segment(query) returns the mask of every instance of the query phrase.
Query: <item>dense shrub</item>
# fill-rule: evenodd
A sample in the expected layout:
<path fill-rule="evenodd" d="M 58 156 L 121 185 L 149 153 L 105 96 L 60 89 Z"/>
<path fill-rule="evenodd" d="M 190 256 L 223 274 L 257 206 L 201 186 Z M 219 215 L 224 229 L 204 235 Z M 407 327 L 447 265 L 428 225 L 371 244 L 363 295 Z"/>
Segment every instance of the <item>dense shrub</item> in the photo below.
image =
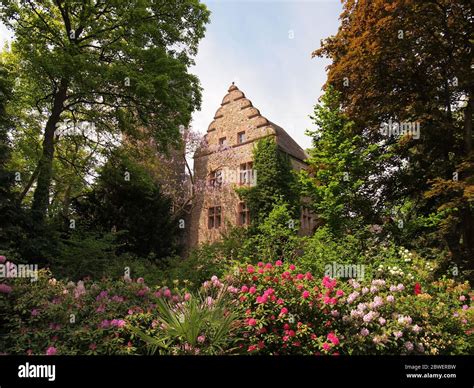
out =
<path fill-rule="evenodd" d="M 3 351 L 9 354 L 125 354 L 131 352 L 119 334 L 125 323 L 124 318 L 129 314 L 154 310 L 157 297 L 144 283 L 141 279 L 135 282 L 123 280 L 82 281 L 65 283 L 54 279 L 48 271 L 41 269 L 37 281 L 32 282 L 28 279 L 15 279 L 9 282 L 10 292 L 1 294 L 1 305 L 6 331 L 2 337 Z"/>
<path fill-rule="evenodd" d="M 146 349 L 152 354 L 156 353 L 167 354 L 190 354 L 194 355 L 201 354 L 226 354 L 235 352 L 238 339 L 236 333 L 240 325 L 239 315 L 236 310 L 237 301 L 231 299 L 229 294 L 239 291 L 231 287 L 225 288 L 215 275 L 210 282 L 206 282 L 205 286 L 202 291 L 196 295 L 185 293 L 183 297 L 176 301 L 171 297 L 156 300 L 156 311 L 140 314 L 134 314 L 128 317 L 127 329 L 132 335 L 138 348 L 142 348 L 142 342 L 146 343 Z"/>
<path fill-rule="evenodd" d="M 309 272 L 303 273 L 298 271 L 295 265 L 277 261 L 274 265 L 261 263 L 257 266 L 240 267 L 236 282 L 240 289 L 238 298 L 245 312 L 246 330 L 242 346 L 247 352 L 269 354 L 437 354 L 469 354 L 474 350 L 468 336 L 473 332 L 473 309 L 468 305 L 472 296 L 468 284 L 459 284 L 452 281 L 441 281 L 422 285 L 413 278 L 404 284 L 395 280 L 400 274 L 396 271 L 386 277 L 358 283 L 354 280 L 343 282 L 325 276 L 322 281 L 314 278 Z"/>
<path fill-rule="evenodd" d="M 3 331 L 0 341 L 0 351 L 9 354 L 172 354 L 443 354 L 471 354 L 474 350 L 472 342 L 474 310 L 470 305 L 474 296 L 467 283 L 460 283 L 451 279 L 431 280 L 429 274 L 436 269 L 404 250 L 407 269 L 381 267 L 377 278 L 345 281 L 328 277 L 315 277 L 309 272 L 300 271 L 295 264 L 279 260 L 274 263 L 242 264 L 228 270 L 221 280 L 215 276 L 204 282 L 199 292 L 190 292 L 182 287 L 147 286 L 142 277 L 134 281 L 127 277 L 117 279 L 87 280 L 67 283 L 54 279 L 48 271 L 41 270 L 37 281 L 16 278 L 0 283 L 0 308 Z"/>

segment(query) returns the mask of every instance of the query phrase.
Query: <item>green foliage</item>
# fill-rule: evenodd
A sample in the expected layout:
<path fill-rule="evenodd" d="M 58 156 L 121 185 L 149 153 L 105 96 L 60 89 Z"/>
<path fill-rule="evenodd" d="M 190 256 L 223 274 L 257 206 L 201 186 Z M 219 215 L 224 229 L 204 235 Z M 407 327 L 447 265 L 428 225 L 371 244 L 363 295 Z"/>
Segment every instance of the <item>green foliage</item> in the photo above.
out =
<path fill-rule="evenodd" d="M 57 125 L 69 118 L 76 128 L 82 123 L 93 123 L 98 136 L 105 135 L 110 146 L 110 138 L 121 133 L 147 140 L 153 139 L 164 150 L 168 144 L 176 144 L 179 140 L 179 126 L 190 122 L 192 112 L 201 104 L 201 93 L 197 77 L 188 72 L 209 18 L 209 10 L 196 0 L 157 2 L 153 1 L 132 0 L 125 3 L 115 1 L 97 4 L 88 1 L 80 2 L 69 0 L 59 2 L 49 1 L 3 1 L 0 6 L 0 19 L 14 34 L 11 49 L 4 57 L 15 71 L 18 84 L 14 96 L 15 114 L 23 131 L 39 130 L 41 155 L 37 161 L 37 176 L 32 206 L 38 221 L 43 221 L 49 206 L 49 196 L 55 174 L 54 168 L 55 148 L 62 141 Z M 93 149 L 93 139 L 89 139 L 88 144 Z"/>
<path fill-rule="evenodd" d="M 331 266 L 335 263 L 340 264 L 368 264 L 363 260 L 364 248 L 364 241 L 356 236 L 348 234 L 341 237 L 336 237 L 327 226 L 316 229 L 314 235 L 308 238 L 305 242 L 303 249 L 304 253 L 298 261 L 304 269 L 310 271 L 319 277 L 324 274 L 327 265 Z"/>
<path fill-rule="evenodd" d="M 241 188 L 236 191 L 247 204 L 251 212 L 253 225 L 257 225 L 263 221 L 271 212 L 275 204 L 284 201 L 288 204 L 288 209 L 293 218 L 299 219 L 299 201 L 300 201 L 296 178 L 290 164 L 289 157 L 281 151 L 273 138 L 264 138 L 258 142 L 254 150 L 253 167 L 256 172 L 256 185 L 249 188 Z"/>
<path fill-rule="evenodd" d="M 77 202 L 76 209 L 83 228 L 109 234 L 112 230 L 116 233 L 117 253 L 130 252 L 143 257 L 162 258 L 173 254 L 177 244 L 177 223 L 171 217 L 171 200 L 163 195 L 159 185 L 152 178 L 146 169 L 123 154 L 119 153 L 111 157 L 103 168 L 91 192 Z"/>
<path fill-rule="evenodd" d="M 144 328 L 142 323 L 150 320 L 150 316 L 135 316 L 130 318 L 130 325 L 126 327 L 136 336 L 145 342 L 151 354 L 159 353 L 164 354 L 205 354 L 209 355 L 224 354 L 235 351 L 233 344 L 238 340 L 234 335 L 238 326 L 237 315 L 234 307 L 230 302 L 229 294 L 223 287 L 217 290 L 219 291 L 200 293 L 196 295 L 186 294 L 185 301 L 177 305 L 165 299 L 157 300 L 155 313 L 151 314 L 152 325 Z"/>
<path fill-rule="evenodd" d="M 329 226 L 332 232 L 342 235 L 349 229 L 354 230 L 364 223 L 376 219 L 376 197 L 370 180 L 370 176 L 373 170 L 374 159 L 377 155 L 377 146 L 366 147 L 362 136 L 352 134 L 353 124 L 341 110 L 340 101 L 340 93 L 329 87 L 321 99 L 321 103 L 315 106 L 313 120 L 318 127 L 317 131 L 308 131 L 308 135 L 313 137 L 313 147 L 310 151 L 309 167 L 308 171 L 301 171 L 300 178 L 303 188 L 303 194 L 311 198 L 313 210 L 323 222 Z"/>
<path fill-rule="evenodd" d="M 299 221 L 294 220 L 290 211 L 287 203 L 281 202 L 276 204 L 265 219 L 256 227 L 256 231 L 243 243 L 241 252 L 246 254 L 255 261 L 264 260 L 286 259 L 291 260 L 295 258 L 302 243 L 302 238 L 298 236 Z"/>

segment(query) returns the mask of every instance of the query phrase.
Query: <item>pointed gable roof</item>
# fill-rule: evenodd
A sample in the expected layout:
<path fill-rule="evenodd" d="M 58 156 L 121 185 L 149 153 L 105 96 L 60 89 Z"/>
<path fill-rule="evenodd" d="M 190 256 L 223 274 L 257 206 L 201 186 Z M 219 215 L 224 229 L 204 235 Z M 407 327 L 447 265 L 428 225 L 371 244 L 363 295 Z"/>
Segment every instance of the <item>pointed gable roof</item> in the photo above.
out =
<path fill-rule="evenodd" d="M 221 107 L 217 110 L 213 120 L 210 124 L 207 132 L 214 131 L 219 124 L 220 119 L 224 117 L 224 113 L 226 109 L 226 105 L 230 104 L 235 101 L 239 101 L 240 109 L 255 128 L 266 127 L 268 136 L 272 135 L 276 136 L 277 143 L 282 151 L 299 160 L 303 161 L 309 157 L 306 153 L 298 144 L 283 128 L 272 122 L 262 115 L 258 109 L 254 107 L 251 101 L 245 97 L 245 94 L 232 82 L 227 93 L 222 100 Z"/>

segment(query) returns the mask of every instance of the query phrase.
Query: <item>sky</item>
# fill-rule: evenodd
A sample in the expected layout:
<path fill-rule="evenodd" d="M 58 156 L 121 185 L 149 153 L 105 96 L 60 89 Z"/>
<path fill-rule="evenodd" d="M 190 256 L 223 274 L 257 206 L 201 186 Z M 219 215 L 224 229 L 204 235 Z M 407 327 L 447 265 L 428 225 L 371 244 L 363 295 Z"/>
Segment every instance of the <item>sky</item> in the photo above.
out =
<path fill-rule="evenodd" d="M 315 129 L 309 116 L 321 93 L 321 89 L 326 80 L 326 67 L 329 63 L 328 59 L 311 58 L 311 53 L 320 46 L 320 40 L 336 33 L 339 25 L 339 18 L 342 8 L 339 0 L 299 1 L 251 1 L 209 0 L 204 2 L 212 13 L 205 37 L 200 44 L 195 66 L 190 70 L 199 77 L 203 90 L 202 110 L 193 115 L 193 128 L 205 132 L 229 87 L 232 82 L 248 97 L 263 116 L 282 127 L 304 148 L 311 147 L 311 139 L 305 135 L 306 129 Z"/>
<path fill-rule="evenodd" d="M 341 8 L 340 0 L 203 0 L 211 12 L 211 21 L 207 28 L 206 36 L 200 43 L 195 65 L 189 70 L 199 77 L 203 90 L 202 109 L 194 113 L 192 127 L 204 134 L 230 85 L 233 81 L 245 94 L 267 119 L 281 126 L 304 148 L 311 147 L 311 139 L 305 135 L 306 129 L 315 129 L 309 116 L 321 93 L 321 89 L 326 80 L 326 67 L 329 63 L 327 59 L 311 58 L 311 53 L 320 46 L 320 40 L 337 33 Z M 6 39 L 11 39 L 11 34 L 0 23 L 0 47 Z"/>

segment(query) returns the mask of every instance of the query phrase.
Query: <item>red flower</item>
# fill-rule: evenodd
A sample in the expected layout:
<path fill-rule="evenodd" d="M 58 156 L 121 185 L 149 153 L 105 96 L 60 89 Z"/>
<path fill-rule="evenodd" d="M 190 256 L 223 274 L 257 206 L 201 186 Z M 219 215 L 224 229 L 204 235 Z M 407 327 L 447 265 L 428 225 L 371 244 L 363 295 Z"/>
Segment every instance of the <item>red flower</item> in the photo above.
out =
<path fill-rule="evenodd" d="M 338 345 L 340 341 L 339 340 L 335 334 L 331 332 L 327 335 L 327 339 L 335 345 Z"/>
<path fill-rule="evenodd" d="M 250 326 L 254 326 L 258 323 L 257 322 L 254 318 L 250 318 L 249 320 L 248 318 L 248 325 Z"/>
<path fill-rule="evenodd" d="M 414 294 L 417 295 L 422 293 L 421 285 L 418 283 L 416 283 L 414 287 Z"/>

